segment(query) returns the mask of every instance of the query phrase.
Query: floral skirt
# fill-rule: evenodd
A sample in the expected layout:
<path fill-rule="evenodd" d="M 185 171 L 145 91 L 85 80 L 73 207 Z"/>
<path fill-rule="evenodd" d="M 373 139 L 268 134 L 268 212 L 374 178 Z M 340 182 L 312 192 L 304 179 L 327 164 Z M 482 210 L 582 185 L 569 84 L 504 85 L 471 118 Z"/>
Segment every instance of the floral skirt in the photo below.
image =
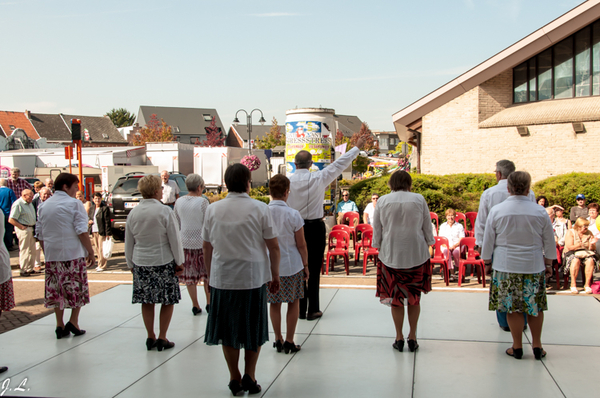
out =
<path fill-rule="evenodd" d="M 10 278 L 5 282 L 0 285 L 0 311 L 9 311 L 15 307 L 14 292 L 12 278 Z"/>
<path fill-rule="evenodd" d="M 184 249 L 185 261 L 183 264 L 184 269 L 183 274 L 179 276 L 179 282 L 188 285 L 195 285 L 202 281 L 207 282 L 207 272 L 205 267 L 202 249 Z"/>
<path fill-rule="evenodd" d="M 267 290 L 266 284 L 259 288 L 246 290 L 227 290 L 211 287 L 210 302 L 210 309 L 206 326 L 205 341 L 206 345 L 220 345 L 227 346 L 237 349 L 244 349 L 256 352 L 268 339 Z"/>
<path fill-rule="evenodd" d="M 547 302 L 545 276 L 545 272 L 530 274 L 521 274 L 502 272 L 494 270 L 492 276 L 490 287 L 489 302 L 489 310 L 496 310 L 502 312 L 512 313 L 517 312 L 527 314 L 533 316 L 538 316 L 539 312 L 547 310 Z"/>
<path fill-rule="evenodd" d="M 85 258 L 81 257 L 70 261 L 46 261 L 45 276 L 45 302 L 44 304 L 46 308 L 57 308 L 61 310 L 67 308 L 71 309 L 75 308 L 79 308 L 90 302 Z"/>
<path fill-rule="evenodd" d="M 267 292 L 267 299 L 269 303 L 291 303 L 298 299 L 304 298 L 304 270 L 301 271 L 293 275 L 280 277 L 280 289 L 278 293 L 274 294 Z"/>
<path fill-rule="evenodd" d="M 431 289 L 431 269 L 429 258 L 426 262 L 419 266 L 408 269 L 399 269 L 389 268 L 379 260 L 377 264 L 377 285 L 376 296 L 380 298 L 380 303 L 393 307 L 404 306 L 407 299 L 408 305 L 419 305 L 420 301 L 421 293 L 428 293 Z"/>
<path fill-rule="evenodd" d="M 181 298 L 181 295 L 178 278 L 175 274 L 175 263 L 173 262 L 167 264 L 158 266 L 133 266 L 133 294 L 132 303 L 173 305 L 178 303 Z"/>
<path fill-rule="evenodd" d="M 559 269 L 559 272 L 569 274 L 572 262 L 576 257 L 574 251 L 569 254 L 565 253 L 565 257 L 563 262 L 564 266 Z M 588 260 L 588 258 L 591 258 L 593 262 L 595 271 L 598 271 L 598 262 L 594 256 L 589 257 L 584 259 L 580 259 L 580 271 L 585 270 L 585 264 Z"/>

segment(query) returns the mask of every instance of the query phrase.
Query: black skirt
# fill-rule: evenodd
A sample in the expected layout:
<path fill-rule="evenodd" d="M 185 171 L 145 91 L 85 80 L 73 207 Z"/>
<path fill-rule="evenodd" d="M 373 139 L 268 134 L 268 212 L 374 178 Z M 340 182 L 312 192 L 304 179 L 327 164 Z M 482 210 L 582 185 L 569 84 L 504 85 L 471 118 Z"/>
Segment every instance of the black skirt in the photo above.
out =
<path fill-rule="evenodd" d="M 133 294 L 132 303 L 173 305 L 178 303 L 181 297 L 178 277 L 175 274 L 175 262 L 158 266 L 133 266 Z"/>

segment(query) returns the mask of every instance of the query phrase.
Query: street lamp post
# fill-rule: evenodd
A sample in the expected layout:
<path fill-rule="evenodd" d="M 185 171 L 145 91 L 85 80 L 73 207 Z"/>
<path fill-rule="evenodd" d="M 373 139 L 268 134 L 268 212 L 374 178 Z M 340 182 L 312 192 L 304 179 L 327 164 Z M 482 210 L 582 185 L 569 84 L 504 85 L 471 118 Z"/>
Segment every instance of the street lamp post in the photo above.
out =
<path fill-rule="evenodd" d="M 239 109 L 236 113 L 235 117 L 233 121 L 233 124 L 237 126 L 239 124 L 239 120 L 237 116 L 239 112 L 243 112 L 246 114 L 247 118 L 248 140 L 248 146 L 249 154 L 253 153 L 252 152 L 251 138 L 252 126 L 252 114 L 256 111 L 260 112 L 261 116 L 259 122 L 262 126 L 267 121 L 264 119 L 262 111 L 259 109 L 255 109 L 253 110 L 249 113 L 243 109 Z"/>

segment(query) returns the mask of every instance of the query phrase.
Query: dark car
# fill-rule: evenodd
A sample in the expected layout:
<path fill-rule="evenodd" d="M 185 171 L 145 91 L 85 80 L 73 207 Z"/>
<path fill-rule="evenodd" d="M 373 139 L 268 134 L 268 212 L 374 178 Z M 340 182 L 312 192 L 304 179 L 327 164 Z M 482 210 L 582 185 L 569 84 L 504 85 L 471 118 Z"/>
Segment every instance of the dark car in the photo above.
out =
<path fill-rule="evenodd" d="M 140 173 L 130 173 L 119 178 L 115 184 L 108 198 L 107 203 L 111 211 L 111 221 L 113 236 L 116 239 L 123 239 L 127 217 L 130 211 L 140 203 L 142 196 L 137 187 L 139 180 L 147 174 Z M 170 174 L 169 179 L 176 182 L 180 190 L 180 196 L 187 195 L 188 192 L 185 183 L 186 176 L 182 174 Z"/>

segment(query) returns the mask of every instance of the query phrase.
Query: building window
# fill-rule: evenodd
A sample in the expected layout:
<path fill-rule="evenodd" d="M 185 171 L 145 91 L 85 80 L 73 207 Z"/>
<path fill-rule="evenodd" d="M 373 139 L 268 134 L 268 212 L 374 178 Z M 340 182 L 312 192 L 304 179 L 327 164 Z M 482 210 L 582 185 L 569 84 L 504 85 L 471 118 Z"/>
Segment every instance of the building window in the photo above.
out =
<path fill-rule="evenodd" d="M 212 117 L 213 118 L 210 114 L 203 114 L 203 117 L 204 121 L 208 121 L 208 122 L 212 121 Z"/>
<path fill-rule="evenodd" d="M 546 50 L 517 66 L 513 70 L 513 103 L 521 103 L 546 100 L 600 95 L 600 20 L 589 25 Z"/>
<path fill-rule="evenodd" d="M 387 148 L 389 144 L 388 143 L 388 138 L 383 136 L 382 135 L 379 139 L 380 147 L 385 148 Z"/>

